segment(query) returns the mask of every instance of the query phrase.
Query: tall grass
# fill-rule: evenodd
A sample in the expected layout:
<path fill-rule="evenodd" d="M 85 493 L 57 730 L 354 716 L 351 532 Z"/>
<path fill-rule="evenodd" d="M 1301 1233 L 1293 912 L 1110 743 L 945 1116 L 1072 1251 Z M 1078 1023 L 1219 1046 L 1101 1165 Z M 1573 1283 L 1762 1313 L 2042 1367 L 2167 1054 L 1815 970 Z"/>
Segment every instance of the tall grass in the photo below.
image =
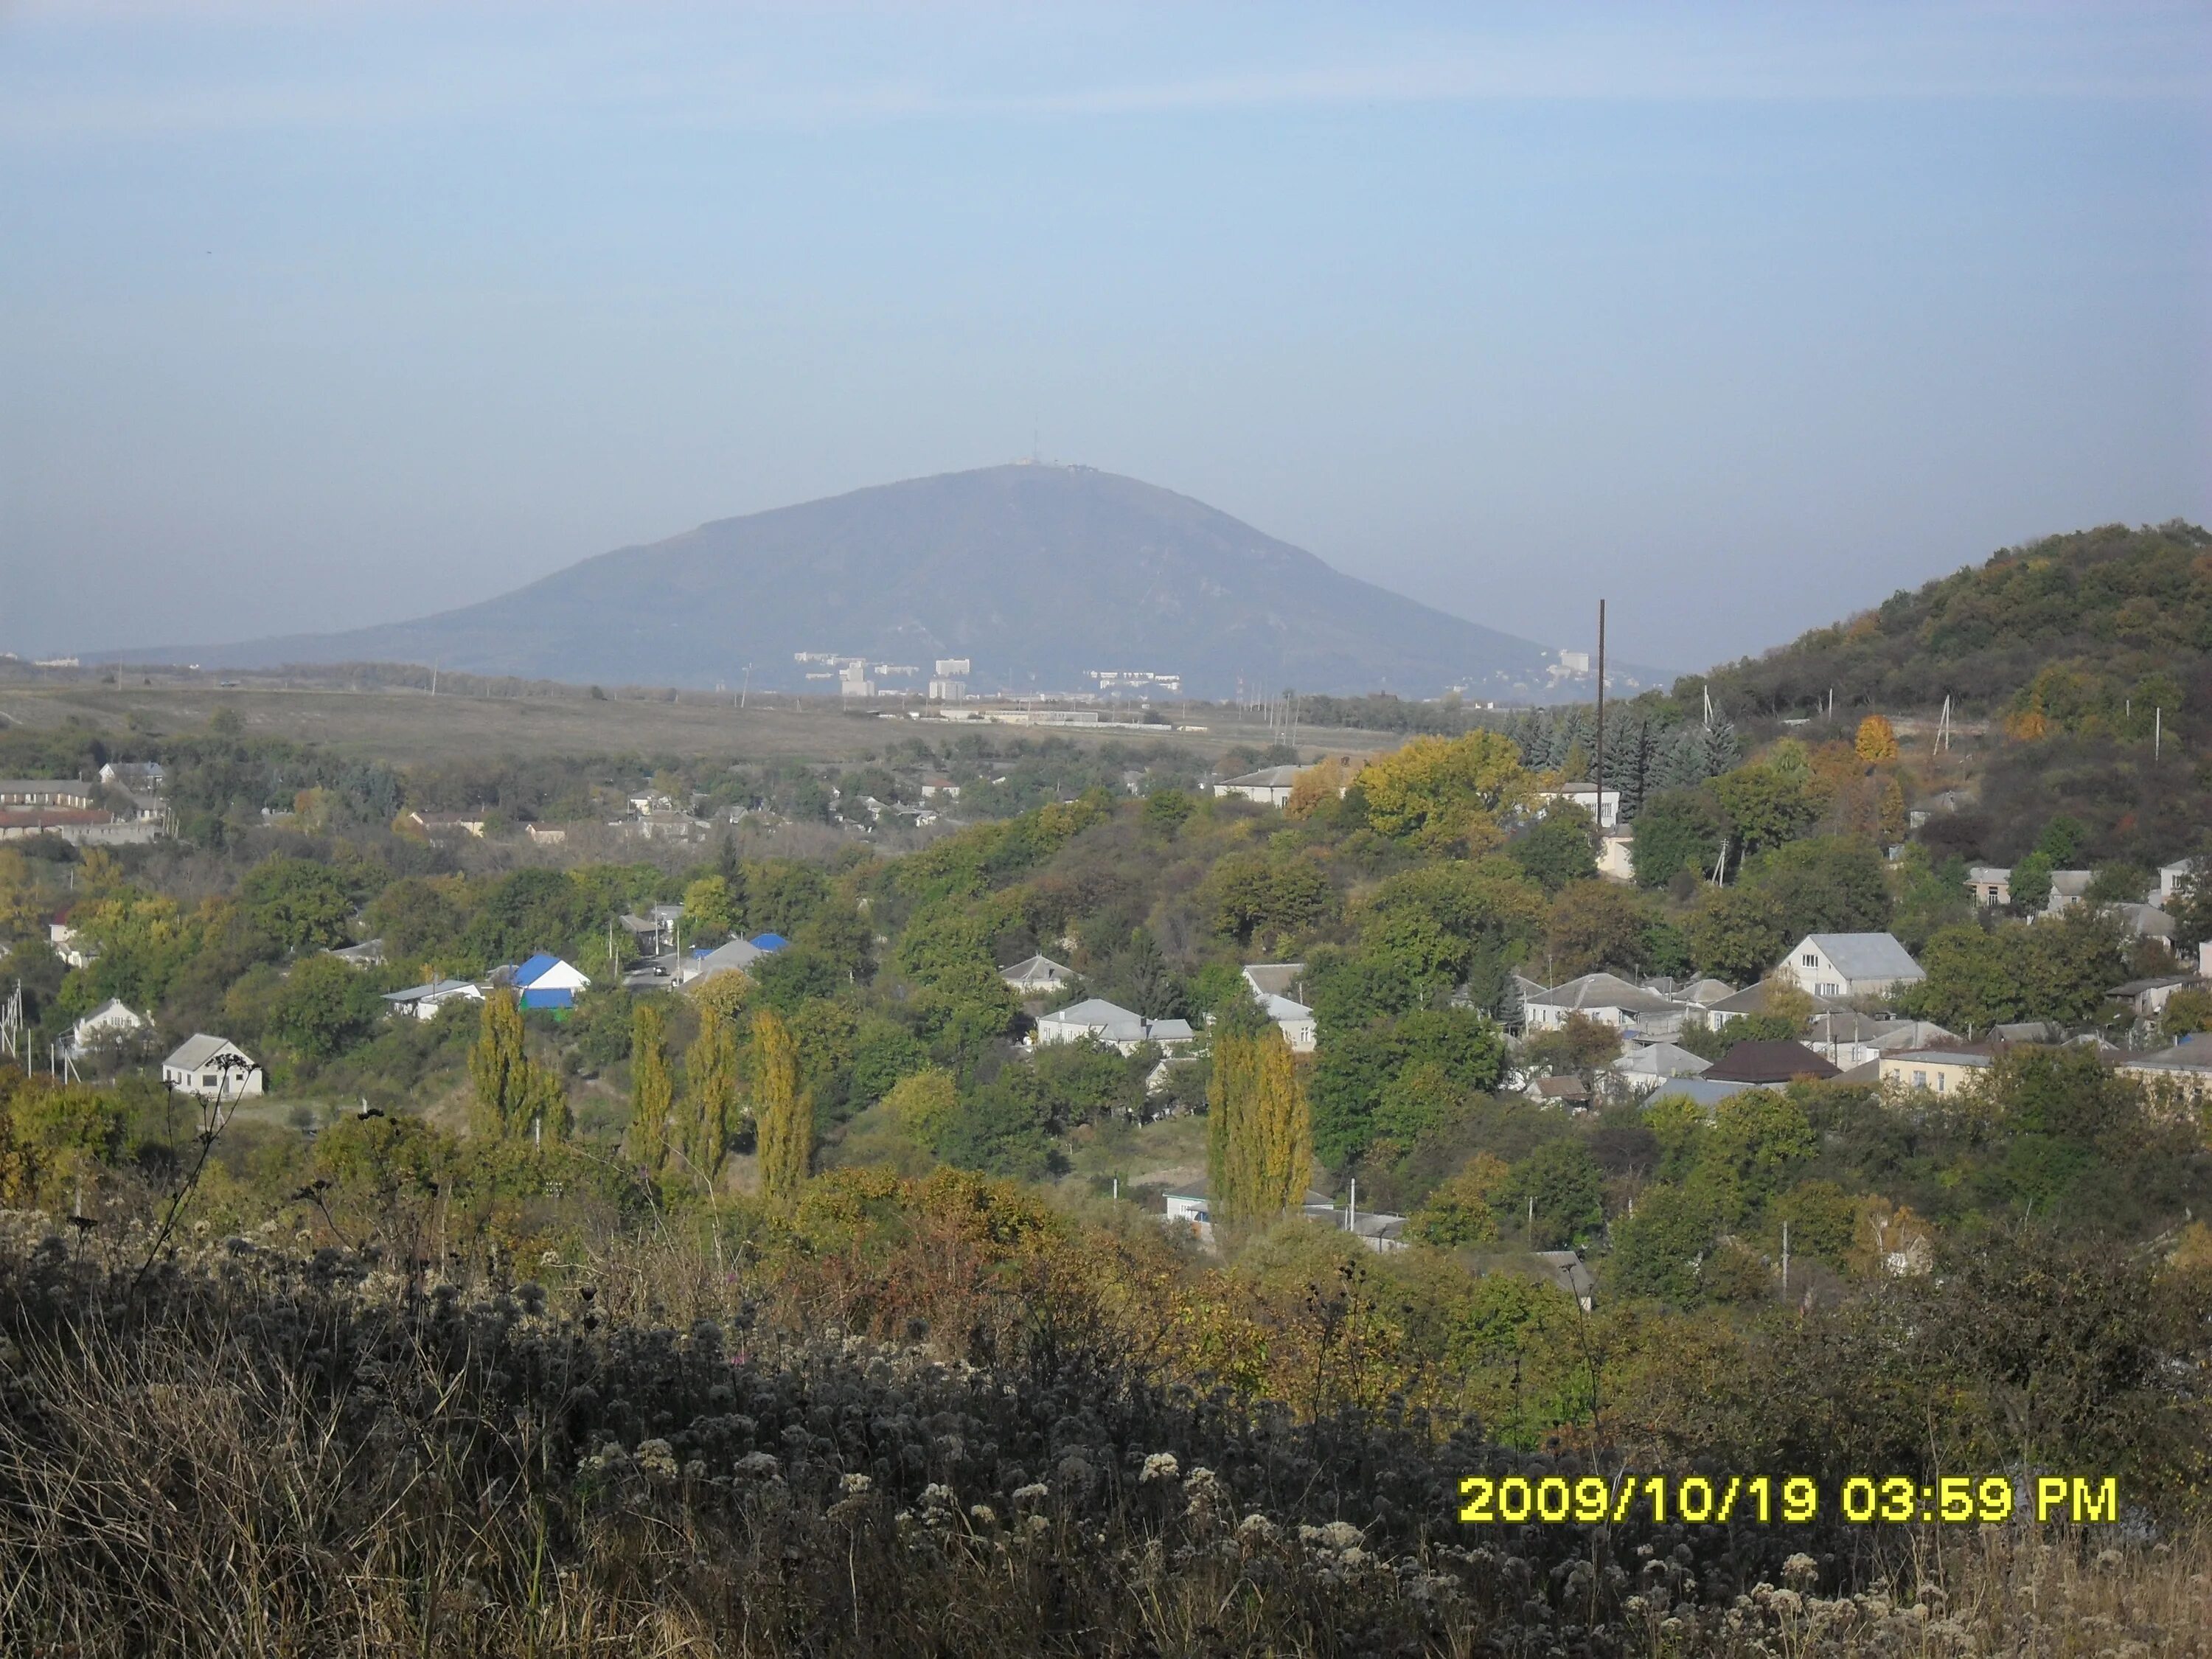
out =
<path fill-rule="evenodd" d="M 1538 1529 L 1478 1539 L 1452 1519 L 1457 1474 L 1474 1468 L 1539 1467 L 1407 1411 L 1341 1411 L 1316 1422 L 1169 1386 L 1073 1333 L 1000 1341 L 988 1364 L 936 1352 L 926 1330 L 865 1339 L 796 1309 L 757 1305 L 689 1250 L 630 1254 L 561 1284 L 410 1286 L 333 1251 L 302 1258 L 234 1240 L 157 1265 L 137 1286 L 129 1245 L 0 1241 L 0 1652 L 82 1655 L 789 1655 L 1729 1653 L 2200 1652 L 2212 1620 L 2201 1542 L 2114 1548 L 2010 1531 L 1946 1539 L 1652 1530 Z"/>

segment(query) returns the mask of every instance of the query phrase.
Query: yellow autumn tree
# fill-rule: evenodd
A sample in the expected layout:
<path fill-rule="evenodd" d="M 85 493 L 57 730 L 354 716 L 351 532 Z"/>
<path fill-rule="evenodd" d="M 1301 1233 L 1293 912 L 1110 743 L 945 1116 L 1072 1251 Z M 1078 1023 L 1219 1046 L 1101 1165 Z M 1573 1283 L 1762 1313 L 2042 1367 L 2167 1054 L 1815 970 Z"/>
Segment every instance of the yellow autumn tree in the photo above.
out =
<path fill-rule="evenodd" d="M 488 1139 L 538 1136 L 558 1140 L 568 1129 L 567 1095 L 557 1072 L 527 1057 L 518 1000 L 511 991 L 499 991 L 486 999 L 479 1019 L 479 1036 L 467 1059 L 472 1088 L 471 1127 L 475 1133 Z"/>
<path fill-rule="evenodd" d="M 686 1054 L 684 1109 L 678 1114 L 676 1145 L 689 1175 L 711 1192 L 726 1153 L 732 1115 L 735 1109 L 738 1083 L 738 1054 L 733 1023 L 715 1009 L 703 1009 L 699 1032 Z"/>
<path fill-rule="evenodd" d="M 929 1067 L 900 1079 L 884 1097 L 884 1108 L 904 1133 L 918 1145 L 934 1152 L 959 1103 L 953 1078 L 940 1067 Z"/>
<path fill-rule="evenodd" d="M 1346 757 L 1328 757 L 1297 773 L 1285 808 L 1287 817 L 1302 820 L 1310 816 L 1318 807 L 1340 795 L 1356 770 Z"/>
<path fill-rule="evenodd" d="M 1313 1155 L 1310 1111 L 1287 1043 L 1279 1030 L 1272 1026 L 1256 1036 L 1223 1036 L 1216 1043 L 1216 1073 L 1209 1096 L 1209 1210 L 1217 1217 L 1231 1222 L 1264 1218 L 1298 1204 L 1306 1191 Z"/>
<path fill-rule="evenodd" d="M 796 1045 L 788 1025 L 773 1011 L 763 1010 L 754 1017 L 750 1054 L 750 1080 L 763 1189 L 771 1201 L 786 1206 L 794 1203 L 805 1184 L 812 1147 L 813 1129 L 811 1098 L 800 1091 Z"/>
<path fill-rule="evenodd" d="M 1370 763 L 1359 775 L 1370 823 L 1381 834 L 1424 849 L 1477 856 L 1503 843 L 1502 819 L 1534 802 L 1535 781 L 1522 764 L 1518 745 L 1501 733 L 1478 730 L 1455 738 L 1419 737 Z"/>
<path fill-rule="evenodd" d="M 1857 726 L 1854 746 L 1859 758 L 1870 764 L 1878 764 L 1895 760 L 1899 752 L 1894 729 L 1886 716 L 1877 713 L 1867 715 Z"/>
<path fill-rule="evenodd" d="M 675 1091 L 665 1054 L 665 1024 L 661 1012 L 648 1001 L 640 1001 L 634 1009 L 631 1050 L 631 1116 L 628 1140 L 629 1159 L 649 1175 L 658 1177 L 667 1160 Z"/>

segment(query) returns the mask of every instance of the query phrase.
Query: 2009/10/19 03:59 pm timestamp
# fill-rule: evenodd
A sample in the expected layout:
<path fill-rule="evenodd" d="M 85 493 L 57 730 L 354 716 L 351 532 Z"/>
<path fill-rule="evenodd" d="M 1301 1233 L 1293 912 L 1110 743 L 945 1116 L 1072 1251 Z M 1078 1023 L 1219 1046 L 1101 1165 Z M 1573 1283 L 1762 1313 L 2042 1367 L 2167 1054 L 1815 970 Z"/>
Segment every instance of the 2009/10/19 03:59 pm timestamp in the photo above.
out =
<path fill-rule="evenodd" d="M 1460 1520 L 1473 1524 L 1678 1522 L 1691 1524 L 1759 1523 L 1808 1524 L 1820 1518 L 1828 1498 L 1811 1476 L 1622 1476 L 1613 1481 L 1594 1476 L 1467 1477 L 1461 1481 Z M 2045 1475 L 2033 1478 L 2032 1498 L 2005 1475 L 1980 1477 L 1943 1477 L 1929 1483 L 1902 1476 L 1847 1478 L 1832 1496 L 1834 1510 L 1847 1522 L 1987 1524 L 2010 1521 L 2017 1510 L 2030 1509 L 2038 1522 L 2109 1523 L 2118 1519 L 2116 1479 Z"/>

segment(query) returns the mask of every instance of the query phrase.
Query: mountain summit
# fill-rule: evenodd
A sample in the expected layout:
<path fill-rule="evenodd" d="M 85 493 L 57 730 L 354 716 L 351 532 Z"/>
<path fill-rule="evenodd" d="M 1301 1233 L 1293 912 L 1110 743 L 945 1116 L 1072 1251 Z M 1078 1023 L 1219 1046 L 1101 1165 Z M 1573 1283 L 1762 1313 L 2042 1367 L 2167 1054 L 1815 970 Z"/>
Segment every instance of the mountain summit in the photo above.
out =
<path fill-rule="evenodd" d="M 871 674 L 884 688 L 920 688 L 938 658 L 968 658 L 975 691 L 1065 692 L 1091 690 L 1098 672 L 1179 675 L 1185 693 L 1202 697 L 1384 690 L 1428 696 L 1455 686 L 1475 696 L 1575 696 L 1589 680 L 1542 646 L 1450 616 L 1335 570 L 1319 559 L 1186 496 L 1090 467 L 1016 464 L 896 483 L 709 524 L 666 540 L 599 555 L 495 599 L 408 623 L 224 646 L 128 653 L 129 660 L 190 659 L 238 667 L 356 661 L 434 662 L 467 672 L 583 682 L 690 685 L 734 684 L 750 668 L 754 686 L 799 690 L 835 656 L 914 668 L 914 675 Z M 1633 670 L 1607 678 L 1622 691 L 1639 683 Z"/>

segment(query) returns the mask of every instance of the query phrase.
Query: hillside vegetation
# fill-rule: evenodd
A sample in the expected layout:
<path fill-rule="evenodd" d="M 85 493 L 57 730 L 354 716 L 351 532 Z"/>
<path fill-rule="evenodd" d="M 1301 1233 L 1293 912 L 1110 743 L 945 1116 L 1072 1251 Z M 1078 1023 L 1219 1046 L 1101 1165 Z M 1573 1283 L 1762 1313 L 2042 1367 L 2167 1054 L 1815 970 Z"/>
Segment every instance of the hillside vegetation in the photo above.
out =
<path fill-rule="evenodd" d="M 1808 633 L 1790 645 L 1714 672 L 1710 685 L 1734 713 L 1788 714 L 1807 711 L 1834 692 L 1840 706 L 1931 710 L 1949 695 L 1966 710 L 2021 718 L 2039 714 L 2049 729 L 2077 732 L 2096 724 L 2118 731 L 2148 730 L 2154 708 L 2194 715 L 2201 726 L 2212 711 L 2212 532 L 2176 520 L 2156 527 L 2112 526 L 2052 537 L 1994 554 L 1986 562 L 1893 596 L 1875 610 Z"/>

